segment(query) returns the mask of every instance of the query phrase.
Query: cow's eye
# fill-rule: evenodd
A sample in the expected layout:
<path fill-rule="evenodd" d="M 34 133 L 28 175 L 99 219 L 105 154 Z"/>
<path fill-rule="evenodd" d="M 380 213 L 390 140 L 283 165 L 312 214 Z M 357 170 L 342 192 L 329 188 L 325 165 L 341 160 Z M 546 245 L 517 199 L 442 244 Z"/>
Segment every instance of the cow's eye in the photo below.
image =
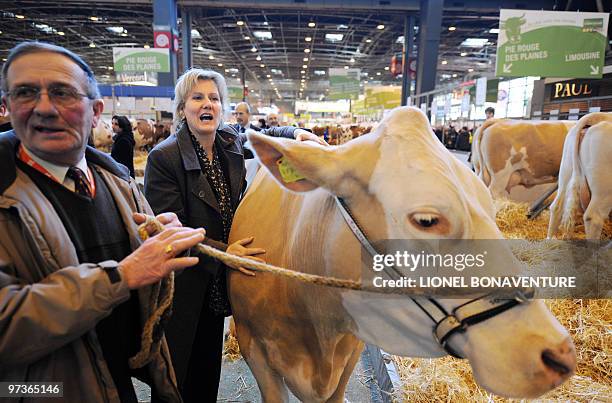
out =
<path fill-rule="evenodd" d="M 426 230 L 434 227 L 439 224 L 440 219 L 436 214 L 428 213 L 416 213 L 411 215 L 410 219 L 412 223 L 416 226 Z"/>

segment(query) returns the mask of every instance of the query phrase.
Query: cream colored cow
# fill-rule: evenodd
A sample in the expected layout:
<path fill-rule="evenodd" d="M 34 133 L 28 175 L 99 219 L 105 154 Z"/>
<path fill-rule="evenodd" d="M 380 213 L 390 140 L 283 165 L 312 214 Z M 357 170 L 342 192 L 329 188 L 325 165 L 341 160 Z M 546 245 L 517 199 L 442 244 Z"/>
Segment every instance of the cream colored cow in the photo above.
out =
<path fill-rule="evenodd" d="M 559 179 L 559 188 L 555 199 L 551 206 L 551 210 L 548 233 L 549 238 L 557 235 L 560 225 L 564 235 L 571 236 L 578 215 L 583 214 L 586 235 L 587 239 L 595 240 L 600 238 L 603 225 L 608 218 L 612 209 L 612 113 L 603 113 L 599 112 L 586 115 L 579 120 L 577 124 L 570 132 L 565 141 Z"/>
<path fill-rule="evenodd" d="M 511 198 L 511 192 L 513 188 L 521 186 L 528 189 L 538 185 L 553 183 L 557 181 L 565 137 L 575 122 L 561 121 L 519 121 L 496 119 L 484 123 L 474 136 L 472 157 L 475 171 L 489 189 L 494 198 Z M 521 201 L 531 201 L 540 194 L 525 196 L 525 198 L 513 197 Z"/>
<path fill-rule="evenodd" d="M 336 148 L 249 133 L 249 139 L 265 169 L 261 170 L 236 212 L 229 242 L 249 236 L 255 236 L 252 246 L 267 249 L 264 257 L 268 263 L 308 273 L 354 280 L 361 280 L 361 246 L 340 213 L 334 198 L 341 196 L 371 240 L 402 239 L 411 250 L 416 250 L 415 239 L 501 239 L 502 235 L 495 223 L 493 202 L 484 184 L 436 139 L 424 114 L 416 108 L 405 107 L 392 110 L 373 132 Z M 252 278 L 231 271 L 228 285 L 240 348 L 258 383 L 264 402 L 285 402 L 288 397 L 287 387 L 302 402 L 343 402 L 347 382 L 359 358 L 364 342 L 374 344 L 393 354 L 417 357 L 439 357 L 447 354 L 432 335 L 433 322 L 410 298 L 322 287 L 261 273 Z M 564 382 L 575 370 L 575 354 L 571 338 L 540 300 L 517 306 L 449 338 L 449 345 L 469 360 L 479 384 L 496 394 L 515 397 L 536 397 Z M 500 242 L 496 253 L 491 253 L 490 271 L 493 276 L 503 266 L 508 276 L 518 269 L 518 263 L 505 244 Z M 282 180 L 277 161 L 282 157 L 305 178 L 294 182 Z M 439 299 L 438 303 L 449 311 L 467 301 L 459 299 Z"/>

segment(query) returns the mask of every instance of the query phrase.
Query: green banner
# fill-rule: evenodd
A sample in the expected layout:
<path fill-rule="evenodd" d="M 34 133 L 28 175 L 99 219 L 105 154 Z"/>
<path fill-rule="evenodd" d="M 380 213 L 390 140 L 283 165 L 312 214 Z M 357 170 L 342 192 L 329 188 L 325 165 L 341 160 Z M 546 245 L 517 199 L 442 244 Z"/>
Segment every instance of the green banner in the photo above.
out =
<path fill-rule="evenodd" d="M 360 69 L 329 68 L 330 88 L 329 94 L 327 98 L 331 100 L 350 99 L 356 100 L 358 98 L 360 90 Z"/>
<path fill-rule="evenodd" d="M 500 32 L 498 38 L 496 76 L 509 77 L 539 76 L 547 77 L 602 78 L 603 71 L 609 15 L 605 13 L 592 13 L 514 10 L 502 9 L 500 13 Z"/>
<path fill-rule="evenodd" d="M 170 72 L 169 53 L 169 49 L 158 49 L 154 48 L 150 49 L 140 48 L 113 48 L 114 71 L 117 73 L 132 72 Z"/>

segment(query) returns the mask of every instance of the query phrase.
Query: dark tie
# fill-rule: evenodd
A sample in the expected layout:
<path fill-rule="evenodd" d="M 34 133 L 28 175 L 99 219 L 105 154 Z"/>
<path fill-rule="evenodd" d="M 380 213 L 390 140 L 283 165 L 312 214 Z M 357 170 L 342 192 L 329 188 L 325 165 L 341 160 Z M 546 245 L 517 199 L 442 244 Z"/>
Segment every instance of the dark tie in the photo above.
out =
<path fill-rule="evenodd" d="M 240 129 L 240 133 L 245 133 L 245 128 L 241 126 Z"/>
<path fill-rule="evenodd" d="M 67 173 L 67 177 L 72 179 L 75 184 L 75 192 L 80 195 L 90 198 L 92 197 L 90 186 L 85 174 L 83 171 L 76 167 L 70 167 Z"/>

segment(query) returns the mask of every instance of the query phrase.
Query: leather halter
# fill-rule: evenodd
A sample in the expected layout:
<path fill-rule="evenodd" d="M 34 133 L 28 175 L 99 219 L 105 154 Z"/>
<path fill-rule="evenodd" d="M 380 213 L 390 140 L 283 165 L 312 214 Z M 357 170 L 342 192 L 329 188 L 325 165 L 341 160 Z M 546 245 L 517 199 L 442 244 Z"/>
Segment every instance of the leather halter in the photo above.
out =
<path fill-rule="evenodd" d="M 471 300 L 454 308 L 450 313 L 436 299 L 427 297 L 410 297 L 411 301 L 415 303 L 434 323 L 433 334 L 435 339 L 448 354 L 458 358 L 464 358 L 448 344 L 450 337 L 457 333 L 465 332 L 469 327 L 482 322 L 530 300 L 534 294 L 535 289 L 515 290 L 502 299 L 490 293 Z M 344 219 L 355 236 L 371 256 L 379 254 L 355 220 L 343 199 L 335 196 L 335 200 Z M 392 279 L 397 279 L 403 275 L 394 267 L 385 266 L 383 271 Z"/>

